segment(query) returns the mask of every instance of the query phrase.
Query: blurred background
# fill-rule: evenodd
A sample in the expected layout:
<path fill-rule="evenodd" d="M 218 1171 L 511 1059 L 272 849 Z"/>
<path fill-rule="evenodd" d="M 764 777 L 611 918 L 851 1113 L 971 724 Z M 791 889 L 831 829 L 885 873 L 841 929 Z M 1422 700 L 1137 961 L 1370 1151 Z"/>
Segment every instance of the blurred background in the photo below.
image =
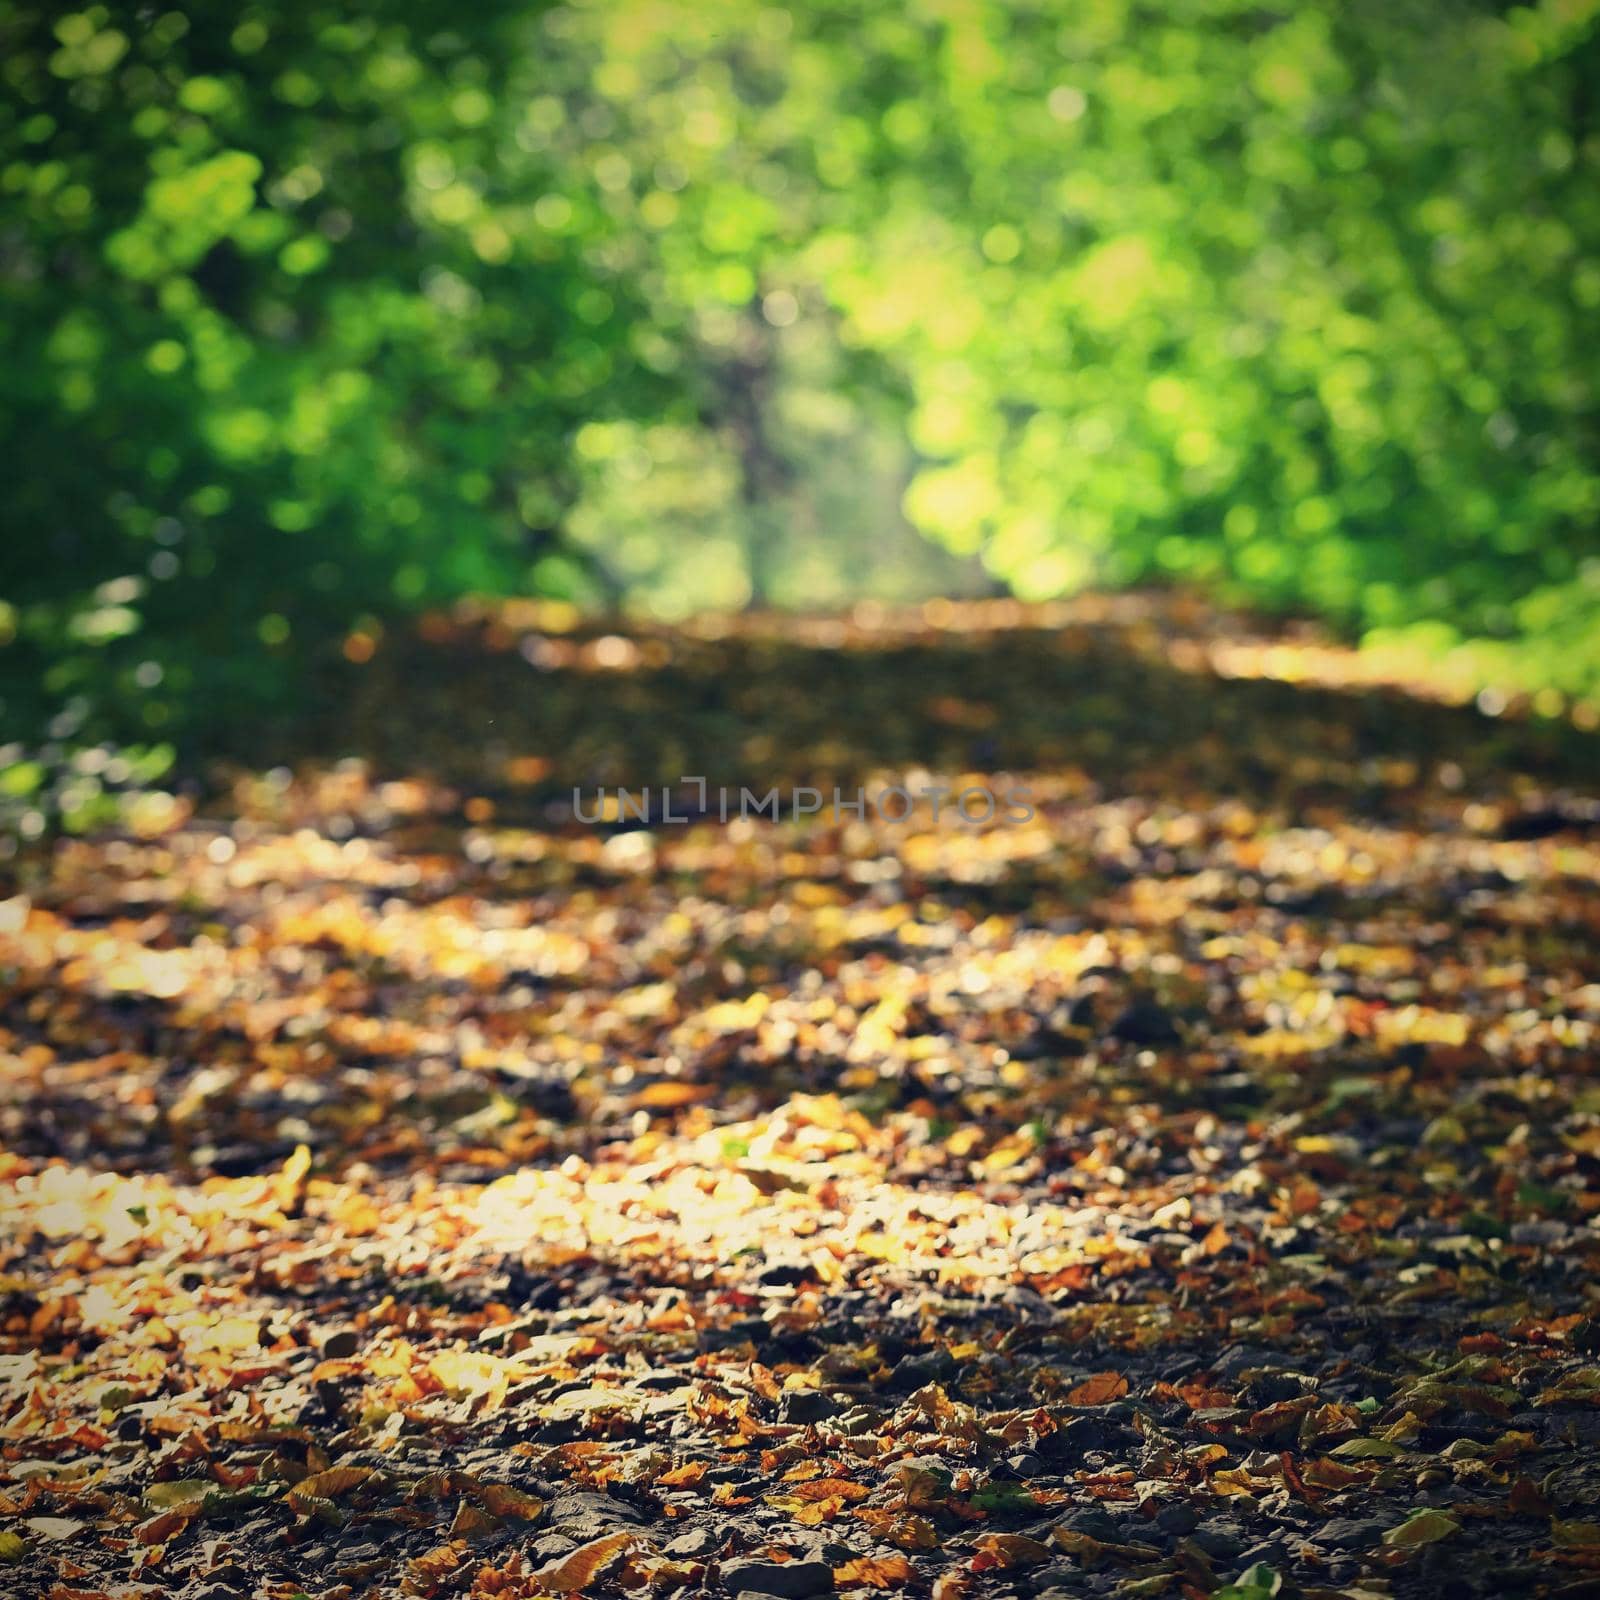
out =
<path fill-rule="evenodd" d="M 775 5 L 740 0 L 56 6 L 0 2 L 0 417 L 10 465 L 0 507 L 0 782 L 19 795 L 42 779 L 34 748 L 112 738 L 155 767 L 226 724 L 303 705 L 318 660 L 369 656 L 407 615 L 469 596 L 527 596 L 672 621 L 694 613 L 1003 595 L 1043 601 L 1085 589 L 1171 584 L 1270 613 L 1319 616 L 1342 634 L 1527 691 L 1552 716 L 1600 694 L 1600 7 L 1595 0 L 1292 0 L 923 0 Z"/>

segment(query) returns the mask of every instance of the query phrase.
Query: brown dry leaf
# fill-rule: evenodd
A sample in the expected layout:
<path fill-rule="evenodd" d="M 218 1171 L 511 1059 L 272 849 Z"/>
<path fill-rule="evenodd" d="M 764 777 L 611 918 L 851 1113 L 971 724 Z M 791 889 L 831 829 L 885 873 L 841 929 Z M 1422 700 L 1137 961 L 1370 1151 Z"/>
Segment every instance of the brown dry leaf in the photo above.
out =
<path fill-rule="evenodd" d="M 902 1556 L 892 1556 L 883 1558 L 864 1557 L 848 1561 L 834 1570 L 835 1584 L 841 1588 L 866 1587 L 881 1589 L 899 1588 L 909 1582 L 912 1576 L 911 1564 Z"/>
<path fill-rule="evenodd" d="M 1200 1382 L 1194 1382 L 1177 1387 L 1176 1392 L 1180 1399 L 1193 1410 L 1231 1408 L 1234 1404 L 1233 1396 L 1226 1391 Z"/>
<path fill-rule="evenodd" d="M 699 1483 L 704 1477 L 709 1469 L 707 1462 L 685 1462 L 669 1471 L 656 1480 L 657 1487 L 689 1487 Z"/>
<path fill-rule="evenodd" d="M 459 1569 L 468 1554 L 465 1542 L 453 1541 L 439 1546 L 412 1560 L 408 1565 L 408 1574 L 403 1585 L 405 1591 L 412 1594 L 431 1595 Z"/>
<path fill-rule="evenodd" d="M 285 1498 L 296 1511 L 305 1512 L 312 1509 L 309 1503 L 313 1500 L 336 1500 L 376 1476 L 376 1469 L 363 1467 L 335 1467 L 311 1475 L 292 1487 Z"/>
<path fill-rule="evenodd" d="M 1508 1498 L 1508 1507 L 1514 1515 L 1540 1517 L 1550 1516 L 1553 1508 L 1552 1504 L 1535 1481 L 1523 1473 L 1514 1480 Z"/>
<path fill-rule="evenodd" d="M 1036 1540 L 1018 1534 L 990 1534 L 978 1539 L 975 1554 L 970 1565 L 973 1572 L 1036 1566 L 1048 1560 L 1051 1553 L 1048 1546 Z"/>
<path fill-rule="evenodd" d="M 625 1553 L 635 1546 L 638 1536 L 632 1533 L 622 1532 L 603 1536 L 579 1547 L 551 1565 L 539 1570 L 535 1575 L 542 1588 L 550 1593 L 573 1593 L 582 1591 L 599 1576 L 619 1563 Z"/>
<path fill-rule="evenodd" d="M 1083 1565 L 1092 1567 L 1106 1557 L 1112 1547 L 1084 1533 L 1058 1525 L 1052 1532 L 1053 1541 Z"/>
<path fill-rule="evenodd" d="M 183 1531 L 198 1513 L 198 1503 L 175 1508 L 159 1514 L 138 1525 L 134 1531 L 134 1538 L 139 1544 L 149 1546 L 163 1544 Z"/>
<path fill-rule="evenodd" d="M 1068 1404 L 1090 1406 L 1105 1404 L 1124 1397 L 1129 1391 L 1128 1380 L 1120 1374 L 1108 1371 L 1092 1375 L 1071 1389 L 1066 1396 Z"/>
<path fill-rule="evenodd" d="M 1338 1490 L 1362 1483 L 1372 1476 L 1371 1471 L 1347 1466 L 1329 1457 L 1322 1457 L 1304 1466 L 1301 1470 L 1302 1480 L 1312 1487 L 1331 1490 Z"/>
<path fill-rule="evenodd" d="M 499 1519 L 480 1507 L 475 1506 L 464 1500 L 459 1504 L 447 1535 L 453 1540 L 467 1539 L 496 1531 L 503 1525 Z"/>

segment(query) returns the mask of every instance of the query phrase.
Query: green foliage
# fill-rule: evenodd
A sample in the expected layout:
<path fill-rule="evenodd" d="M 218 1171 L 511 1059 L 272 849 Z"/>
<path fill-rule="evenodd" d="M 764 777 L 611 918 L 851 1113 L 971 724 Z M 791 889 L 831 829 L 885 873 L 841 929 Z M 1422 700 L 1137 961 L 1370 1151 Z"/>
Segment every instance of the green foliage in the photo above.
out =
<path fill-rule="evenodd" d="M 144 8 L 11 6 L 0 13 L 5 99 L 0 115 L 0 182 L 9 218 L 0 270 L 4 333 L 0 420 L 17 468 L 7 485 L 0 630 L 8 637 L 8 712 L 28 712 L 19 686 L 33 681 L 60 737 L 72 735 L 93 703 L 127 708 L 133 729 L 163 730 L 183 715 L 246 715 L 281 694 L 315 650 L 361 618 L 461 592 L 575 581 L 554 556 L 555 531 L 573 486 L 567 444 L 576 427 L 621 405 L 658 405 L 660 385 L 628 346 L 641 315 L 606 208 L 563 196 L 537 148 L 518 135 L 538 64 L 528 9 L 494 0 L 465 8 L 423 0 L 364 16 L 342 6 Z"/>
<path fill-rule="evenodd" d="M 1281 609 L 1311 609 L 1421 652 L 1456 651 L 1469 670 L 1592 695 L 1600 681 L 1600 470 L 1593 352 L 1600 337 L 1600 141 L 1591 104 L 1600 46 L 1592 0 L 1518 7 L 1208 1 L 1151 10 L 1123 0 L 953 0 L 767 7 L 744 0 L 583 0 L 573 5 L 195 5 L 180 13 L 101 4 L 76 13 L 0 0 L 1 417 L 14 457 L 0 585 L 6 712 L 53 711 L 65 737 L 98 705 L 137 737 L 273 701 L 320 648 L 391 612 L 476 589 L 641 602 L 664 611 L 973 584 L 957 560 L 912 562 L 899 538 L 908 523 L 1029 598 L 1094 583 L 1182 580 Z"/>
<path fill-rule="evenodd" d="M 1348 624 L 1447 648 L 1464 635 L 1520 641 L 1517 656 L 1476 645 L 1483 666 L 1582 691 L 1600 682 L 1600 466 L 1593 354 L 1600 340 L 1600 137 L 1589 105 L 1600 54 L 1594 4 L 1500 9 L 1329 3 L 1274 8 L 1233 0 L 1151 10 L 1116 0 L 1042 7 L 1004 0 L 885 9 L 810 6 L 779 12 L 698 3 L 585 7 L 614 107 L 637 151 L 673 147 L 674 186 L 641 197 L 640 231 L 654 233 L 664 300 L 697 307 L 702 344 L 748 360 L 738 308 L 757 294 L 771 322 L 831 315 L 842 347 L 871 355 L 909 391 L 909 434 L 921 460 L 905 506 L 918 528 L 983 562 L 1025 597 L 1047 597 L 1087 582 L 1196 581 L 1277 608 L 1312 608 Z"/>

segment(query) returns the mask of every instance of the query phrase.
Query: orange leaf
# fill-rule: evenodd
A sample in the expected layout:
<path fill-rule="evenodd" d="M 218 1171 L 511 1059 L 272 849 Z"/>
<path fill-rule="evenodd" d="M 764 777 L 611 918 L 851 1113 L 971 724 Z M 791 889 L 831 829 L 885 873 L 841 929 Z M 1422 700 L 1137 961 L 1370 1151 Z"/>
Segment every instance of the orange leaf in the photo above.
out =
<path fill-rule="evenodd" d="M 1199 1381 L 1178 1387 L 1176 1394 L 1193 1410 L 1230 1408 L 1234 1405 L 1233 1397 L 1226 1391 L 1211 1387 Z"/>
<path fill-rule="evenodd" d="M 189 1504 L 161 1513 L 138 1525 L 134 1532 L 135 1541 L 143 1545 L 155 1545 L 164 1543 L 185 1529 L 198 1511 L 198 1504 Z"/>
<path fill-rule="evenodd" d="M 862 1500 L 868 1497 L 870 1491 L 867 1486 L 845 1479 L 829 1477 L 809 1480 L 796 1486 L 795 1493 L 803 1500 L 817 1500 L 836 1498 L 850 1502 Z"/>
<path fill-rule="evenodd" d="M 572 1593 L 581 1591 L 603 1573 L 619 1563 L 624 1554 L 635 1545 L 637 1536 L 631 1533 L 623 1532 L 601 1537 L 579 1547 L 551 1565 L 538 1571 L 535 1575 L 543 1588 L 559 1593 Z"/>
<path fill-rule="evenodd" d="M 972 1571 L 982 1571 L 994 1568 L 1006 1569 L 1039 1565 L 1050 1558 L 1051 1553 L 1048 1547 L 1040 1542 L 1022 1535 L 1010 1534 L 991 1534 L 977 1540 L 977 1552 L 971 1563 Z"/>
<path fill-rule="evenodd" d="M 1329 1457 L 1324 1457 L 1310 1463 L 1302 1469 L 1303 1480 L 1309 1485 L 1319 1488 L 1337 1490 L 1367 1481 L 1372 1475 L 1371 1471 L 1347 1466 Z"/>
<path fill-rule="evenodd" d="M 1102 1372 L 1089 1377 L 1069 1391 L 1066 1398 L 1070 1404 L 1089 1406 L 1105 1404 L 1123 1397 L 1129 1392 L 1129 1384 L 1126 1378 L 1116 1372 Z"/>
<path fill-rule="evenodd" d="M 437 1547 L 410 1561 L 405 1587 L 411 1593 L 431 1594 L 456 1572 L 466 1557 L 468 1547 L 462 1542 L 451 1542 Z"/>
<path fill-rule="evenodd" d="M 912 1578 L 912 1569 L 909 1562 L 902 1556 L 891 1556 L 884 1558 L 864 1557 L 848 1561 L 833 1571 L 837 1586 L 842 1588 L 865 1587 L 888 1589 L 904 1586 Z"/>
<path fill-rule="evenodd" d="M 676 1081 L 659 1081 L 648 1085 L 628 1101 L 629 1109 L 671 1109 L 693 1104 L 710 1098 L 716 1091 L 714 1086 Z"/>

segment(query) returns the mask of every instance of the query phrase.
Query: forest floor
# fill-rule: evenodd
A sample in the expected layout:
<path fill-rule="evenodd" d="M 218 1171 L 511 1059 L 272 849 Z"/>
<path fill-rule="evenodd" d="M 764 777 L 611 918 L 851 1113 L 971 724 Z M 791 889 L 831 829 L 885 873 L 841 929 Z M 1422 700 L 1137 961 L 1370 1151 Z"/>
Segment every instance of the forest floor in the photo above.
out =
<path fill-rule="evenodd" d="M 1192 1596 L 1600 1596 L 1600 744 L 1594 736 L 1360 681 L 1360 663 L 1299 636 L 1268 640 L 1183 608 L 1128 604 L 1041 617 L 982 607 L 895 618 L 593 636 L 550 606 L 462 614 L 353 657 L 291 763 L 265 742 L 202 792 L 140 802 L 119 836 L 36 842 L 9 858 L 0 891 L 0 1592 L 31 1597 L 670 1595 Z M 1030 782 L 1035 818 L 974 829 L 945 816 L 586 827 L 564 814 L 573 788 L 625 782 L 843 786 L 1005 772 Z"/>

